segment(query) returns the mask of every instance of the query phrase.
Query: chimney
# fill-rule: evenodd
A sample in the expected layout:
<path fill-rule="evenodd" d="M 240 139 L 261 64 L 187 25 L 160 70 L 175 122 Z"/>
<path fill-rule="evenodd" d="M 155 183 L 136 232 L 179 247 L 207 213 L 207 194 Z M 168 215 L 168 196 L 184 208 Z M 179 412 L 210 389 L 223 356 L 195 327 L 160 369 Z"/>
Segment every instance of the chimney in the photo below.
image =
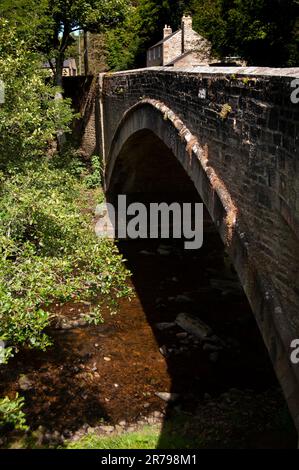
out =
<path fill-rule="evenodd" d="M 169 26 L 165 25 L 164 29 L 163 30 L 163 39 L 164 39 L 170 35 L 172 34 L 172 28 Z"/>
<path fill-rule="evenodd" d="M 188 15 L 188 16 L 183 15 L 181 22 L 182 38 L 182 53 L 186 52 L 188 49 L 188 37 L 192 31 L 192 17 Z"/>
<path fill-rule="evenodd" d="M 181 29 L 183 30 L 192 29 L 192 17 L 188 15 L 189 16 L 185 16 L 185 14 L 182 18 L 181 25 Z"/>

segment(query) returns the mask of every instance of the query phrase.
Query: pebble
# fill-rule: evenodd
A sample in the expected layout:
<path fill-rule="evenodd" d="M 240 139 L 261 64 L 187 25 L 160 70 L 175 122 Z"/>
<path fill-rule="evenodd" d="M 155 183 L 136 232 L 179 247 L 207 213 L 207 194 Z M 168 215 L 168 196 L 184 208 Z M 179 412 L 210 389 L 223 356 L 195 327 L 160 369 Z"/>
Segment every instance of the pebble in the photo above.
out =
<path fill-rule="evenodd" d="M 155 424 L 156 423 L 156 419 L 153 417 L 148 417 L 147 422 L 150 424 Z"/>
<path fill-rule="evenodd" d="M 213 344 L 205 343 L 203 346 L 203 350 L 205 351 L 209 351 L 214 352 L 218 351 L 222 349 L 221 347 Z"/>
<path fill-rule="evenodd" d="M 189 302 L 188 303 L 192 302 L 192 299 L 189 297 L 185 295 L 178 295 L 174 298 L 175 302 L 181 303 L 185 302 Z"/>
<path fill-rule="evenodd" d="M 19 388 L 23 391 L 28 391 L 33 389 L 34 387 L 32 381 L 26 375 L 22 375 L 19 380 L 18 385 L 19 383 Z"/>
<path fill-rule="evenodd" d="M 106 362 L 110 362 L 111 360 L 111 358 L 109 357 L 104 357 L 104 359 Z"/>
<path fill-rule="evenodd" d="M 139 252 L 141 255 L 145 255 L 150 256 L 155 254 L 151 252 L 146 250 L 143 250 Z"/>
<path fill-rule="evenodd" d="M 187 338 L 188 334 L 187 332 L 179 332 L 181 333 L 177 333 L 176 336 L 178 338 Z"/>
<path fill-rule="evenodd" d="M 114 432 L 115 429 L 114 426 L 104 425 L 102 426 L 101 427 L 100 425 L 99 430 L 105 433 L 110 433 Z"/>
<path fill-rule="evenodd" d="M 163 346 L 159 348 L 159 351 L 164 357 L 168 357 L 168 350 L 164 344 Z"/>
<path fill-rule="evenodd" d="M 166 402 L 174 402 L 178 400 L 179 398 L 179 394 L 175 393 L 165 392 L 155 392 L 155 395 L 159 398 Z"/>

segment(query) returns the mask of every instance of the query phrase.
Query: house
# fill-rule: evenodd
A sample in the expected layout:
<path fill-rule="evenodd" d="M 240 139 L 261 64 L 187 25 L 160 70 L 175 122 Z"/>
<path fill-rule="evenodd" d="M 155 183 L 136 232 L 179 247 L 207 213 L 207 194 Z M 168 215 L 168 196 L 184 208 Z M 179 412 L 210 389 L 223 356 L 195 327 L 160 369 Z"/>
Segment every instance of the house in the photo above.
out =
<path fill-rule="evenodd" d="M 69 58 L 65 60 L 64 61 L 62 75 L 63 73 L 63 76 L 76 76 L 77 74 L 77 69 L 76 60 L 73 58 Z M 47 62 L 43 64 L 43 68 L 51 70 L 52 73 L 52 68 L 49 62 Z M 54 59 L 51 61 L 55 68 L 55 59 Z"/>
<path fill-rule="evenodd" d="M 171 66 L 176 67 L 185 66 L 208 65 L 214 60 L 211 54 L 211 43 L 192 29 L 192 16 L 182 16 L 181 29 L 173 33 L 170 26 L 165 25 L 163 32 L 163 39 L 147 50 L 147 67 L 156 66 Z"/>

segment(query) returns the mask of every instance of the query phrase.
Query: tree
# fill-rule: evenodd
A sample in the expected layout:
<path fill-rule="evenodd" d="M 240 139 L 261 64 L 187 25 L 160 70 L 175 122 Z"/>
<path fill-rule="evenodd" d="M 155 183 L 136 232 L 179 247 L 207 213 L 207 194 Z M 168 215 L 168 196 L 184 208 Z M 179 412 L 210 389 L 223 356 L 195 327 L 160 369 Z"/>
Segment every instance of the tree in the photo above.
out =
<path fill-rule="evenodd" d="M 137 65 L 144 65 L 145 61 L 145 55 L 147 48 L 162 38 L 162 32 L 165 24 L 170 24 L 175 29 L 179 27 L 180 25 L 181 16 L 188 11 L 190 0 L 181 1 L 183 0 L 159 0 L 155 1 L 151 0 L 139 0 L 137 9 L 139 17 L 139 33 L 140 43 L 138 52 L 136 58 Z"/>
<path fill-rule="evenodd" d="M 126 21 L 114 30 L 107 33 L 107 61 L 109 66 L 114 70 L 136 67 L 143 67 L 145 64 L 145 57 L 147 48 L 154 43 L 160 40 L 162 36 L 162 31 L 166 23 L 171 24 L 173 28 L 179 27 L 182 14 L 188 11 L 189 0 L 137 0 L 139 1 L 132 1 Z"/>
<path fill-rule="evenodd" d="M 19 39 L 14 28 L 5 21 L 0 21 L 0 78 L 5 85 L 5 102 L 0 105 L 0 172 L 9 165 L 13 166 L 20 165 L 26 160 L 40 157 L 46 150 L 50 142 L 59 130 L 68 131 L 72 116 L 68 99 L 61 102 L 54 99 L 57 89 L 46 82 L 47 72 L 40 68 L 40 55 L 28 49 L 24 40 Z"/>
<path fill-rule="evenodd" d="M 140 19 L 137 8 L 133 6 L 131 6 L 128 14 L 124 22 L 116 28 L 106 32 L 105 37 L 106 50 L 104 52 L 108 67 L 114 71 L 132 68 L 136 65 L 136 57 L 140 49 L 141 44 L 141 40 L 139 32 L 140 30 Z"/>
<path fill-rule="evenodd" d="M 34 0 L 14 0 L 12 3 L 11 0 L 0 0 L 0 17 L 7 20 L 17 33 L 19 39 L 23 39 L 29 48 L 38 48 L 43 42 L 43 36 L 46 29 L 50 30 L 52 23 L 52 18 L 45 14 L 49 0 L 40 0 L 37 2 Z"/>
<path fill-rule="evenodd" d="M 141 66 L 145 66 L 145 55 L 147 48 L 161 39 L 163 26 L 167 23 L 171 25 L 173 29 L 179 28 L 182 14 L 190 12 L 193 16 L 193 25 L 194 29 L 211 41 L 214 55 L 219 57 L 230 56 L 240 56 L 246 60 L 249 65 L 280 66 L 296 66 L 299 62 L 299 17 L 298 12 L 299 0 L 150 0 L 138 0 L 132 3 L 134 7 L 125 23 L 120 26 L 114 31 L 109 31 L 107 35 L 107 57 L 108 65 L 114 70 Z"/>
<path fill-rule="evenodd" d="M 13 11 L 10 11 L 8 6 L 10 2 L 7 0 L 2 0 L 3 4 L 1 11 L 2 15 L 14 23 L 25 36 L 30 34 L 30 21 L 33 17 L 35 27 L 31 41 L 39 50 L 46 54 L 55 73 L 55 83 L 60 86 L 62 82 L 62 72 L 66 51 L 73 41 L 73 34 L 83 29 L 84 33 L 91 32 L 99 32 L 104 30 L 109 27 L 114 27 L 124 19 L 128 3 L 127 0 L 43 0 L 38 4 L 32 0 L 16 0 Z M 32 13 L 27 17 L 24 13 L 25 9 L 29 11 L 31 7 Z"/>
<path fill-rule="evenodd" d="M 127 0 L 48 0 L 48 7 L 46 11 L 46 15 L 51 15 L 53 22 L 51 30 L 47 32 L 47 38 L 45 42 L 46 50 L 48 57 L 54 56 L 55 60 L 56 80 L 56 84 L 61 85 L 63 64 L 67 47 L 72 43 L 72 34 L 76 31 L 84 30 L 85 38 L 88 31 L 93 32 L 98 32 L 108 27 L 113 27 L 123 20 L 127 4 Z"/>
<path fill-rule="evenodd" d="M 249 65 L 274 66 L 298 65 L 299 60 L 298 43 L 298 31 L 296 27 L 296 17 L 298 25 L 298 0 L 200 0 L 202 1 L 192 0 L 191 7 L 194 17 L 194 26 L 196 30 L 204 35 L 212 42 L 214 50 L 219 56 L 238 55 L 246 59 Z"/>

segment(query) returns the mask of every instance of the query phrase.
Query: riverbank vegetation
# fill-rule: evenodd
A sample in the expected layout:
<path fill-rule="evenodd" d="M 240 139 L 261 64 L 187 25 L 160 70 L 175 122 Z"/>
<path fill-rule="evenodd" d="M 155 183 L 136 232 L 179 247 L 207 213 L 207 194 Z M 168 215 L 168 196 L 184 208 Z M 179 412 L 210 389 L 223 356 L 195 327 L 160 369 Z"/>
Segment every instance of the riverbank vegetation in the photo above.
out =
<path fill-rule="evenodd" d="M 76 156 L 73 150 L 67 147 L 59 152 L 54 144 L 57 133 L 68 133 L 73 114 L 68 100 L 55 100 L 57 89 L 46 79 L 45 74 L 40 68 L 40 56 L 28 49 L 24 41 L 18 37 L 16 30 L 3 20 L 0 29 L 0 64 L 1 78 L 5 85 L 5 101 L 0 107 L 0 220 L 0 339 L 6 346 L 1 355 L 1 363 L 6 362 L 22 348 L 34 348 L 45 350 L 51 343 L 51 336 L 45 332 L 53 320 L 52 305 L 57 302 L 62 303 L 71 300 L 89 301 L 97 296 L 99 307 L 94 311 L 90 311 L 87 321 L 96 323 L 101 321 L 101 304 L 114 313 L 118 298 L 129 293 L 125 281 L 128 274 L 113 243 L 97 239 L 92 228 L 92 216 L 87 210 L 91 197 L 102 197 L 98 190 L 91 192 L 91 188 L 99 185 L 99 159 L 93 158 L 95 173 L 90 173 L 86 164 Z M 19 396 L 0 399 L 0 427 L 10 422 L 20 429 L 24 429 L 24 417 L 22 413 L 23 400 Z"/>

